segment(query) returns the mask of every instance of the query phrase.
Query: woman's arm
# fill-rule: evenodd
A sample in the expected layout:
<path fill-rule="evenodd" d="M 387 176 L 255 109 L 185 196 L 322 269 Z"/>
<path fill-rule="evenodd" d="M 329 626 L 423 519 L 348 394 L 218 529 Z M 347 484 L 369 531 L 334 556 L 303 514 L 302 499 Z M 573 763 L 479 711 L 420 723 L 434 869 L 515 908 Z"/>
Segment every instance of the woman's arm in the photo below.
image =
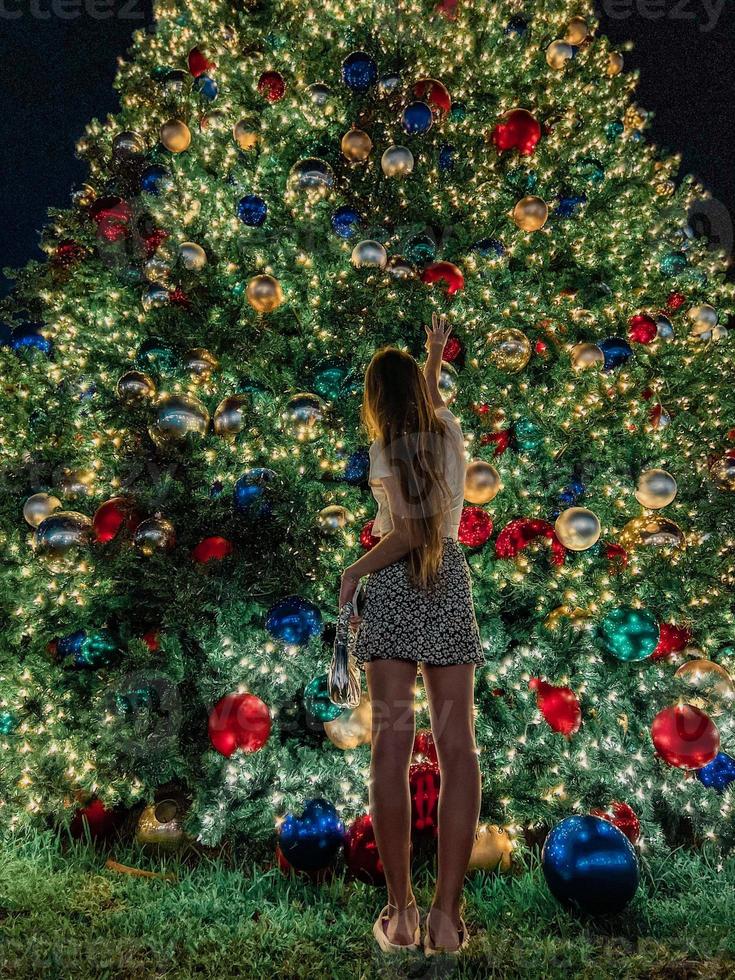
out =
<path fill-rule="evenodd" d="M 441 368 L 443 351 L 452 328 L 446 324 L 446 315 L 438 315 L 434 313 L 432 317 L 432 326 L 425 328 L 427 335 L 426 348 L 428 353 L 423 372 L 426 379 L 433 408 L 440 408 L 445 406 L 438 385 Z"/>
<path fill-rule="evenodd" d="M 413 522 L 409 525 L 408 509 L 401 492 L 399 480 L 394 475 L 382 479 L 382 484 L 387 494 L 394 528 L 381 538 L 373 548 L 344 571 L 342 576 L 339 603 L 340 608 L 353 598 L 357 585 L 362 577 L 386 567 L 402 559 L 414 548 L 422 544 L 422 530 L 419 522 Z"/>

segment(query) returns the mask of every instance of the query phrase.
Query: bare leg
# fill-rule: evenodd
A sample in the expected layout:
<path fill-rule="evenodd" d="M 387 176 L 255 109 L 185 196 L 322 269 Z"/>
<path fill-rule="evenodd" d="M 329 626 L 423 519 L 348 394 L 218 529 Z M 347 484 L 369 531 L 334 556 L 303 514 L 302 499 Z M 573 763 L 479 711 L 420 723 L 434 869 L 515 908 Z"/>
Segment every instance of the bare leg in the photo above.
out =
<path fill-rule="evenodd" d="M 431 912 L 431 940 L 434 945 L 456 950 L 459 943 L 460 903 L 464 880 L 473 845 L 480 808 L 481 786 L 479 766 L 474 735 L 474 665 L 421 666 L 428 698 L 434 736 L 441 774 L 441 785 L 438 812 L 438 872 Z"/>
<path fill-rule="evenodd" d="M 372 746 L 370 792 L 370 810 L 376 839 L 387 882 L 391 916 L 385 930 L 388 940 L 398 944 L 412 944 L 418 919 L 418 912 L 413 902 L 410 862 L 411 810 L 408 774 L 415 731 L 414 704 L 416 681 L 416 662 L 377 660 L 365 665 L 372 710 Z"/>

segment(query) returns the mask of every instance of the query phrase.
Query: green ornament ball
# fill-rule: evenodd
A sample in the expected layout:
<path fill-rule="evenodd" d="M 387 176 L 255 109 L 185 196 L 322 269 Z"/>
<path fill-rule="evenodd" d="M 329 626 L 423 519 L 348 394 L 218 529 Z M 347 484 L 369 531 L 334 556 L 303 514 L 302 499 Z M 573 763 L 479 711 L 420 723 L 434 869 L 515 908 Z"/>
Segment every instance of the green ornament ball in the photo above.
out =
<path fill-rule="evenodd" d="M 449 115 L 452 122 L 461 122 L 467 117 L 467 107 L 462 103 L 453 103 L 451 107 Z"/>
<path fill-rule="evenodd" d="M 408 260 L 416 265 L 422 266 L 431 262 L 436 258 L 437 252 L 437 243 L 428 235 L 419 235 L 410 240 L 405 249 L 405 255 Z"/>
<path fill-rule="evenodd" d="M 608 142 L 614 142 L 621 136 L 624 131 L 624 125 L 618 121 L 613 121 L 606 126 L 605 133 Z"/>
<path fill-rule="evenodd" d="M 4 711 L 0 713 L 0 736 L 7 736 L 13 733 L 17 726 L 17 722 L 14 716 L 10 712 Z"/>
<path fill-rule="evenodd" d="M 345 365 L 338 362 L 327 362 L 316 370 L 311 388 L 315 393 L 328 400 L 335 400 L 343 391 L 343 386 L 348 373 Z"/>
<path fill-rule="evenodd" d="M 523 451 L 532 451 L 538 448 L 541 444 L 543 440 L 543 433 L 540 426 L 530 420 L 524 419 L 520 419 L 514 425 L 514 435 L 516 444 L 519 449 Z"/>
<path fill-rule="evenodd" d="M 684 252 L 677 251 L 669 253 L 662 258 L 660 264 L 660 269 L 663 274 L 668 275 L 676 275 L 684 271 L 688 265 L 688 259 Z"/>
<path fill-rule="evenodd" d="M 88 633 L 82 642 L 79 651 L 75 656 L 75 667 L 80 668 L 94 668 L 107 665 L 113 660 L 118 651 L 118 645 L 110 633 L 104 629 Z"/>
<path fill-rule="evenodd" d="M 339 717 L 345 709 L 333 703 L 329 697 L 328 676 L 324 674 L 317 676 L 310 681 L 304 692 L 304 702 L 307 712 L 315 719 L 322 722 L 332 721 Z"/>
<path fill-rule="evenodd" d="M 605 169 L 602 163 L 597 159 L 590 157 L 586 157 L 577 162 L 574 167 L 574 171 L 579 178 L 595 184 L 599 183 L 605 178 Z"/>
<path fill-rule="evenodd" d="M 137 366 L 161 373 L 171 372 L 177 365 L 177 358 L 172 348 L 161 340 L 152 337 L 140 347 L 136 356 Z"/>
<path fill-rule="evenodd" d="M 617 659 L 626 662 L 633 662 L 646 659 L 653 653 L 659 643 L 659 626 L 652 614 L 646 610 L 625 606 L 611 611 L 598 626 L 597 637 L 603 650 Z"/>

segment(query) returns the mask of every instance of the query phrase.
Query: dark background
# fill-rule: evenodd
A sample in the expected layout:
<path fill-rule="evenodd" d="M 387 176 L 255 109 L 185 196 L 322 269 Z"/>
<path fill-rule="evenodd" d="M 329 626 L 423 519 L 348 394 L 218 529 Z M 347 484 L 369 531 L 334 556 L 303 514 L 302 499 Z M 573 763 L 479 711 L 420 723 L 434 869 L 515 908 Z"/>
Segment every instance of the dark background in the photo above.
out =
<path fill-rule="evenodd" d="M 99 19 L 83 11 L 96 9 L 90 0 L 78 0 L 75 15 L 73 1 L 55 9 L 67 11 L 66 20 L 51 12 L 58 0 L 36 0 L 39 11 L 48 12 L 42 19 L 27 13 L 10 20 L 6 13 L 30 6 L 21 0 L 0 0 L 0 63 L 4 67 L 0 89 L 0 230 L 0 267 L 22 265 L 29 257 L 39 258 L 38 239 L 48 206 L 67 206 L 71 187 L 85 179 L 85 166 L 74 157 L 74 146 L 89 119 L 117 111 L 117 97 L 112 87 L 117 58 L 128 50 L 132 32 L 151 23 L 151 0 L 116 0 L 117 15 Z M 651 132 L 656 143 L 683 154 L 682 171 L 696 174 L 722 206 L 715 206 L 716 237 L 725 242 L 732 236 L 732 217 L 735 213 L 735 114 L 732 67 L 735 63 L 735 5 L 726 1 L 715 23 L 702 0 L 601 0 L 602 29 L 617 45 L 632 39 L 636 48 L 625 55 L 626 69 L 641 68 L 638 103 L 655 114 Z M 0 293 L 8 289 L 8 281 L 1 279 Z"/>

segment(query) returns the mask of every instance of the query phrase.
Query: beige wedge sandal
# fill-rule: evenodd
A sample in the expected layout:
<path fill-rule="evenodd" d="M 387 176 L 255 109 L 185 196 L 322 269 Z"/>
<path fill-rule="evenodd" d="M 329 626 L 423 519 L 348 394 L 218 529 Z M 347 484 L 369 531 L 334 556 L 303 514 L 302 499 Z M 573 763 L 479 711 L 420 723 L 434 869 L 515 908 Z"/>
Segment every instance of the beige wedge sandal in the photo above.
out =
<path fill-rule="evenodd" d="M 458 932 L 459 945 L 454 949 L 450 949 L 434 946 L 431 936 L 430 923 L 430 910 L 425 919 L 424 952 L 427 957 L 440 955 L 455 956 L 459 954 L 469 943 L 469 933 L 464 921 L 460 916 L 460 924 Z"/>
<path fill-rule="evenodd" d="M 373 927 L 373 934 L 380 948 L 384 953 L 391 954 L 420 949 L 420 914 L 414 898 L 408 905 L 401 909 L 389 903 L 382 910 Z M 385 928 L 390 918 L 390 910 L 400 913 L 407 911 L 411 906 L 416 907 L 418 919 L 413 942 L 409 944 L 395 944 L 388 939 Z"/>

